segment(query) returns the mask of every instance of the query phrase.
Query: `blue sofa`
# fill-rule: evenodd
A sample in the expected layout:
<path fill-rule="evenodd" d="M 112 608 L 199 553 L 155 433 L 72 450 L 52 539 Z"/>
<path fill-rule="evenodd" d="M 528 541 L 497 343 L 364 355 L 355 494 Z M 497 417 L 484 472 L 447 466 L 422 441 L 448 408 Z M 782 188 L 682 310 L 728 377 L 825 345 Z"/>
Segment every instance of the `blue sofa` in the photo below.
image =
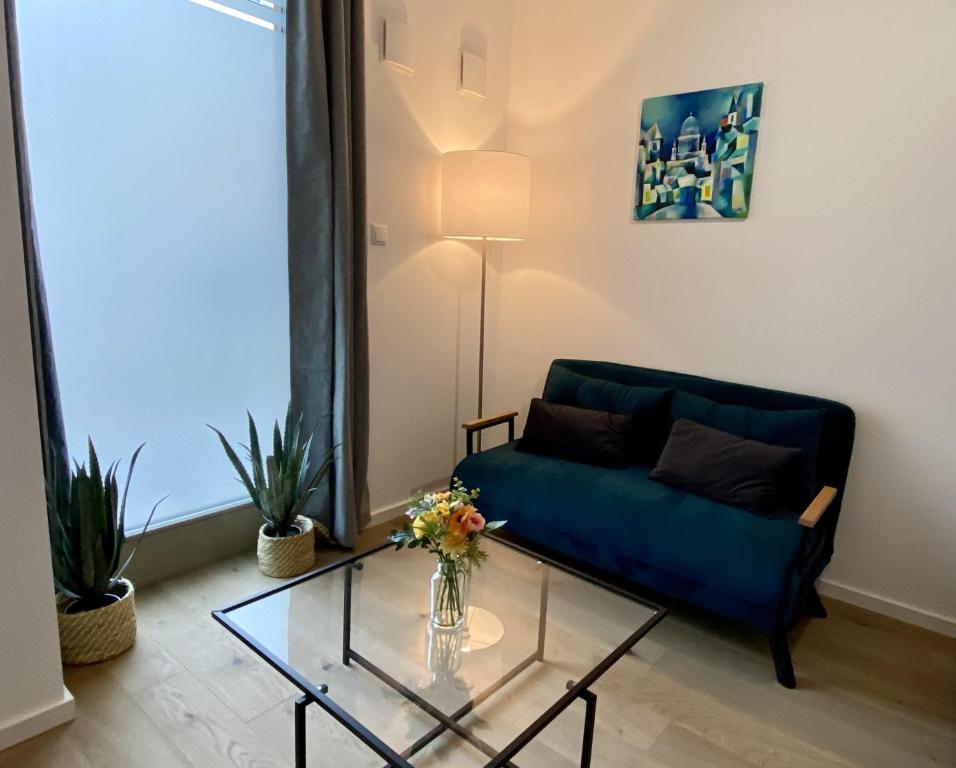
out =
<path fill-rule="evenodd" d="M 580 360 L 555 360 L 549 370 L 543 400 L 624 413 L 649 392 L 657 392 L 660 413 L 643 411 L 643 430 L 661 429 L 657 454 L 674 419 L 682 415 L 745 437 L 801 448 L 808 491 L 806 508 L 764 517 L 650 480 L 647 476 L 657 458 L 654 451 L 622 470 L 588 465 L 516 450 L 513 413 L 467 422 L 469 453 L 454 472 L 467 486 L 481 488 L 480 506 L 487 519 L 507 519 L 509 533 L 536 548 L 594 568 L 639 587 L 645 587 L 752 626 L 769 636 L 779 682 L 788 688 L 796 686 L 786 636 L 802 615 L 826 616 L 814 584 L 831 558 L 854 436 L 855 417 L 851 408 L 830 400 L 676 373 L 611 363 Z M 508 424 L 510 442 L 483 452 L 472 452 L 473 435 L 498 424 Z"/>

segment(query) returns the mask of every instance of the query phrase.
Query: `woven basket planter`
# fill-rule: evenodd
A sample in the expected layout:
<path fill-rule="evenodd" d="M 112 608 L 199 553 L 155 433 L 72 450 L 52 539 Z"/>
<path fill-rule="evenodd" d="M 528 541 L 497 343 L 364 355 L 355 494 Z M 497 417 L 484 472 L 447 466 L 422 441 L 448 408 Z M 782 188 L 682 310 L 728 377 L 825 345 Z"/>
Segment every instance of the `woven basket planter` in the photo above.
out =
<path fill-rule="evenodd" d="M 128 580 L 123 578 L 120 582 L 127 589 L 118 601 L 94 610 L 72 614 L 64 613 L 67 602 L 59 603 L 57 612 L 61 653 L 63 664 L 74 665 L 93 664 L 116 656 L 133 646 L 136 634 L 136 619 L 133 584 Z"/>
<path fill-rule="evenodd" d="M 309 570 L 315 563 L 315 533 L 312 519 L 298 515 L 294 523 L 302 532 L 297 535 L 280 538 L 266 535 L 266 524 L 259 529 L 257 552 L 259 569 L 264 574 L 271 577 L 286 578 L 299 575 Z"/>

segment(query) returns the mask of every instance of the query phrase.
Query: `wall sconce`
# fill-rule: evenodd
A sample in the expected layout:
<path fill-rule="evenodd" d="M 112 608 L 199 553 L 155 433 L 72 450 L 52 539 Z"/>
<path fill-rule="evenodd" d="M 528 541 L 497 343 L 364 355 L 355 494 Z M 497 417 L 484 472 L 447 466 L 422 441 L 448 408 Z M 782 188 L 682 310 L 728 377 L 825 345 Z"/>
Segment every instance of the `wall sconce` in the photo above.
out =
<path fill-rule="evenodd" d="M 461 55 L 459 83 L 458 92 L 482 99 L 486 97 L 486 62 L 484 58 L 478 55 L 462 50 Z"/>
<path fill-rule="evenodd" d="M 413 75 L 415 71 L 414 64 L 414 36 L 412 28 L 408 24 L 392 19 L 385 18 L 384 22 L 383 41 L 383 61 L 391 67 L 408 75 Z"/>

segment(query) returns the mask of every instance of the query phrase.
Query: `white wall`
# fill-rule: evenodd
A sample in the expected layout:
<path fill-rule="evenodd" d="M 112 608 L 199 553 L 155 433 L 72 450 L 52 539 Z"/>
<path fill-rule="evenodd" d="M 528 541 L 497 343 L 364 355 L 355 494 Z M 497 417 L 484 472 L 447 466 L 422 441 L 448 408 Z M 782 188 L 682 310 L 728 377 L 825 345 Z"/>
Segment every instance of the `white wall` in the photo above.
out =
<path fill-rule="evenodd" d="M 371 435 L 370 486 L 373 511 L 405 502 L 413 490 L 447 477 L 461 452 L 458 423 L 474 415 L 480 259 L 476 251 L 463 243 L 438 239 L 439 154 L 456 149 L 504 148 L 511 24 L 510 2 L 506 0 L 369 0 L 367 4 L 368 200 L 370 221 L 389 225 L 390 239 L 388 247 L 369 246 L 369 303 L 371 343 Z M 387 15 L 411 24 L 416 38 L 416 73 L 409 77 L 381 63 L 382 20 Z M 488 67 L 487 97 L 484 101 L 457 93 L 458 59 L 463 38 L 468 49 L 486 52 Z"/>
<path fill-rule="evenodd" d="M 72 717 L 72 700 L 62 682 L 47 529 L 21 237 L 4 28 L 0 18 L 0 234 L 0 426 L 0 582 L 0 750 Z"/>
<path fill-rule="evenodd" d="M 845 401 L 858 413 L 858 432 L 834 560 L 825 575 L 841 595 L 908 618 L 956 631 L 956 353 L 952 338 L 956 274 L 951 147 L 956 138 L 956 48 L 952 44 L 956 7 L 950 0 L 920 0 L 905 7 L 884 0 L 761 2 L 735 0 L 679 6 L 660 0 L 523 0 L 514 4 L 508 149 L 532 155 L 534 163 L 531 236 L 501 257 L 502 278 L 491 286 L 496 312 L 489 412 L 522 405 L 540 391 L 549 360 L 558 356 L 610 359 L 809 393 Z M 750 219 L 742 222 L 632 222 L 638 120 L 641 98 L 762 80 L 765 88 Z"/>

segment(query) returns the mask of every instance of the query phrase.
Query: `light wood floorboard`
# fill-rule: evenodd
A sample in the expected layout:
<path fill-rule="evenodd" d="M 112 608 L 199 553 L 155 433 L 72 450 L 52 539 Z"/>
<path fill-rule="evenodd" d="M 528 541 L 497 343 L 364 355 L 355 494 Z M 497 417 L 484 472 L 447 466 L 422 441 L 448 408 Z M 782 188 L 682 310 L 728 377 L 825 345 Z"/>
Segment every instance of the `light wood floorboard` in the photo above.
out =
<path fill-rule="evenodd" d="M 831 617 L 806 624 L 791 636 L 798 689 L 790 692 L 776 685 L 765 639 L 716 618 L 679 607 L 599 682 L 593 768 L 912 768 L 956 766 L 956 641 L 834 600 L 825 600 Z M 139 630 L 136 646 L 120 658 L 94 667 L 66 669 L 66 683 L 77 699 L 77 720 L 0 754 L 0 768 L 292 768 L 292 717 L 295 689 L 211 619 L 210 610 L 279 583 L 258 573 L 252 552 L 137 591 Z M 492 722 L 507 722 L 514 728 L 540 711 L 540 675 L 567 675 L 560 663 L 515 682 L 466 719 L 487 742 L 500 742 Z M 383 763 L 314 705 L 308 709 L 307 727 L 311 768 L 379 768 Z M 573 705 L 523 751 L 516 762 L 523 768 L 557 768 L 578 765 L 584 705 Z M 478 768 L 484 761 L 481 755 L 453 738 L 441 738 L 415 765 Z M 362 713 L 399 735 L 415 715 L 392 696 L 382 695 L 379 712 Z M 358 546 L 365 548 L 382 541 L 388 525 L 364 531 Z M 326 562 L 343 556 L 331 550 L 319 556 Z"/>

